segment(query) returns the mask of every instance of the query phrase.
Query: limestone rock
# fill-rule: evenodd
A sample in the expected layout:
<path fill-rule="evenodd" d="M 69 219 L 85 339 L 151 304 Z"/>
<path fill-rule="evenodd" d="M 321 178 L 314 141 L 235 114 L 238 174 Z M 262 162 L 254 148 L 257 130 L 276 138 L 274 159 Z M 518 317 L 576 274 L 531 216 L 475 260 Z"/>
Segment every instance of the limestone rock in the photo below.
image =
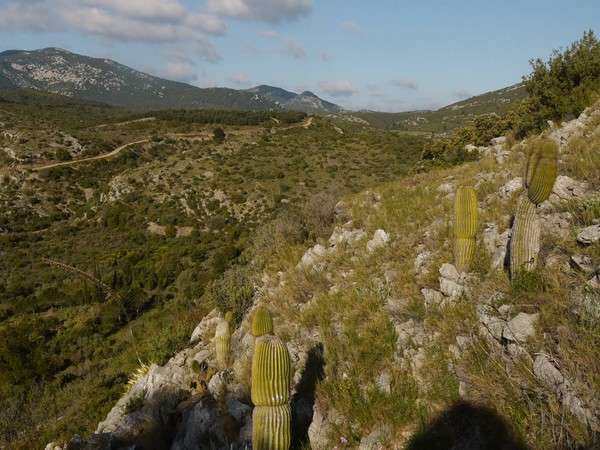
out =
<path fill-rule="evenodd" d="M 326 254 L 327 252 L 326 248 L 320 244 L 316 244 L 314 247 L 310 248 L 304 253 L 298 266 L 299 268 L 318 269 L 319 267 L 319 263 Z"/>
<path fill-rule="evenodd" d="M 578 242 L 584 245 L 590 245 L 600 240 L 600 224 L 596 224 L 587 227 L 580 231 L 577 237 Z"/>
<path fill-rule="evenodd" d="M 511 197 L 515 193 L 523 188 L 523 182 L 522 177 L 517 177 L 512 179 L 502 186 L 499 190 L 499 196 L 502 198 L 507 199 Z"/>
<path fill-rule="evenodd" d="M 539 318 L 539 313 L 532 314 L 522 313 L 522 312 L 507 323 L 503 331 L 503 337 L 510 341 L 523 343 L 526 342 L 528 338 L 535 335 L 535 325 Z"/>
<path fill-rule="evenodd" d="M 575 269 L 585 274 L 591 274 L 595 272 L 595 268 L 592 260 L 589 256 L 575 255 L 570 256 L 570 265 Z"/>
<path fill-rule="evenodd" d="M 383 229 L 379 229 L 374 232 L 373 239 L 367 242 L 366 247 L 368 252 L 371 253 L 380 248 L 385 246 L 389 241 L 389 235 Z"/>
<path fill-rule="evenodd" d="M 217 325 L 221 319 L 220 318 L 218 310 L 215 307 L 209 314 L 205 316 L 202 320 L 196 327 L 192 333 L 190 340 L 191 345 L 195 344 L 204 338 L 210 338 L 214 335 L 214 331 Z"/>
<path fill-rule="evenodd" d="M 359 229 L 348 230 L 340 227 L 336 227 L 333 232 L 328 241 L 331 246 L 336 246 L 340 244 L 347 244 L 351 245 L 359 241 L 366 236 L 365 230 Z"/>
<path fill-rule="evenodd" d="M 556 195 L 561 200 L 571 200 L 584 198 L 589 188 L 587 183 L 578 181 L 563 175 L 558 175 L 553 188 L 552 194 Z"/>

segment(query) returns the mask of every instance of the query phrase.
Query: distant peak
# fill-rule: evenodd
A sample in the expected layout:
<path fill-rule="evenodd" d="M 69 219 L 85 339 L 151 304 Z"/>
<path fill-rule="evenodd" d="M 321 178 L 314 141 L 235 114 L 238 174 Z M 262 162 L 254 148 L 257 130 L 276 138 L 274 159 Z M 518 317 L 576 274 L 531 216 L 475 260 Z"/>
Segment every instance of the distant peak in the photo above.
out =
<path fill-rule="evenodd" d="M 317 97 L 317 95 L 310 91 L 305 91 L 300 94 L 300 95 L 305 96 Z"/>
<path fill-rule="evenodd" d="M 48 47 L 36 51 L 46 53 L 61 53 L 72 54 L 72 52 L 68 50 L 62 48 L 54 47 Z"/>

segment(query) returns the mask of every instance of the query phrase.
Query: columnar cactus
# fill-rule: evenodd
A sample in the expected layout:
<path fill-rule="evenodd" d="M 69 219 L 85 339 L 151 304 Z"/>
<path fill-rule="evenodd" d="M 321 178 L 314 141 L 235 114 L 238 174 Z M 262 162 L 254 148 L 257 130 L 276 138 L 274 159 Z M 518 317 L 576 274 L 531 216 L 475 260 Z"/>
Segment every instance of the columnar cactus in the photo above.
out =
<path fill-rule="evenodd" d="M 464 271 L 468 270 L 474 256 L 475 250 L 475 239 L 478 227 L 478 215 L 476 194 L 473 188 L 467 187 L 459 187 L 456 193 L 455 200 L 455 219 L 454 224 L 455 244 L 454 249 L 455 259 L 455 263 L 459 271 Z"/>
<path fill-rule="evenodd" d="M 554 141 L 547 139 L 541 139 L 534 141 L 531 145 L 526 167 L 525 182 L 529 199 L 534 204 L 539 205 L 547 199 L 552 191 L 556 179 L 557 173 L 558 146 Z"/>
<path fill-rule="evenodd" d="M 268 334 L 273 334 L 273 324 L 271 314 L 269 310 L 264 307 L 258 306 L 254 312 L 252 323 L 252 336 L 259 337 Z"/>
<path fill-rule="evenodd" d="M 271 407 L 265 406 L 256 406 L 253 411 L 252 448 L 260 450 L 264 449 L 275 450 L 285 450 L 289 448 L 291 443 L 291 409 L 289 404 Z"/>
<path fill-rule="evenodd" d="M 531 271 L 536 267 L 540 245 L 541 226 L 536 211 L 536 205 L 529 200 L 528 196 L 522 196 L 519 202 L 515 216 L 510 245 L 510 270 L 512 278 L 520 271 Z"/>
<path fill-rule="evenodd" d="M 231 337 L 230 324 L 228 320 L 224 319 L 218 323 L 216 328 L 215 337 L 216 358 L 218 367 L 221 370 L 226 369 L 229 364 L 230 347 Z"/>
<path fill-rule="evenodd" d="M 251 397 L 255 407 L 253 413 L 253 450 L 288 450 L 291 442 L 290 385 L 291 375 L 291 364 L 289 352 L 286 345 L 278 337 L 271 335 L 264 335 L 257 338 L 252 362 L 252 376 Z"/>

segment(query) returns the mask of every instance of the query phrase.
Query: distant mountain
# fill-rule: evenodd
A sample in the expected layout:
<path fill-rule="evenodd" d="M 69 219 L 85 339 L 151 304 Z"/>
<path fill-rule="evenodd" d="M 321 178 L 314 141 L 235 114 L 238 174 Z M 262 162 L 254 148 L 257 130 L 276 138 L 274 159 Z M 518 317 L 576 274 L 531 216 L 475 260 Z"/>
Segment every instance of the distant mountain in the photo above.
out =
<path fill-rule="evenodd" d="M 138 71 L 108 59 L 86 57 L 56 47 L 32 51 L 11 50 L 0 53 L 0 89 L 27 88 L 139 110 L 175 108 L 188 109 L 208 108 L 213 109 L 260 110 L 281 110 L 282 106 L 267 98 L 248 91 L 225 88 L 199 88 L 188 84 L 166 80 Z"/>
<path fill-rule="evenodd" d="M 281 88 L 265 85 L 262 85 L 249 89 L 248 92 L 259 95 L 277 104 L 285 109 L 300 111 L 313 114 L 318 113 L 337 113 L 343 110 L 341 107 L 333 103 L 325 101 L 309 91 L 305 91 L 300 94 L 294 93 Z"/>
<path fill-rule="evenodd" d="M 501 89 L 484 93 L 443 107 L 436 110 L 412 111 L 393 113 L 370 111 L 359 111 L 333 115 L 338 119 L 364 125 L 368 125 L 380 128 L 429 133 L 446 133 L 454 129 L 465 125 L 478 115 L 491 113 L 502 114 L 508 111 L 513 104 L 521 100 L 527 96 L 525 85 L 521 82 Z"/>

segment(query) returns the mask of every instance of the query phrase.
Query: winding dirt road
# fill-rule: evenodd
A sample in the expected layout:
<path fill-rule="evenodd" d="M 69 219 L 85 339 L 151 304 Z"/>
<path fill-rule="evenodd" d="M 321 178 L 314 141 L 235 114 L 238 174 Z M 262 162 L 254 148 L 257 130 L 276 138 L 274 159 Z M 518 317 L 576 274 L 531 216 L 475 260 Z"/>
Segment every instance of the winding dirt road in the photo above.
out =
<path fill-rule="evenodd" d="M 108 153 L 91 157 L 84 158 L 75 160 L 55 163 L 34 167 L 28 167 L 27 169 L 31 171 L 40 171 L 53 168 L 65 166 L 69 166 L 81 163 L 109 158 L 118 155 L 122 151 L 131 146 L 150 142 L 149 138 L 137 141 L 128 143 L 120 146 L 116 148 L 112 151 Z"/>

